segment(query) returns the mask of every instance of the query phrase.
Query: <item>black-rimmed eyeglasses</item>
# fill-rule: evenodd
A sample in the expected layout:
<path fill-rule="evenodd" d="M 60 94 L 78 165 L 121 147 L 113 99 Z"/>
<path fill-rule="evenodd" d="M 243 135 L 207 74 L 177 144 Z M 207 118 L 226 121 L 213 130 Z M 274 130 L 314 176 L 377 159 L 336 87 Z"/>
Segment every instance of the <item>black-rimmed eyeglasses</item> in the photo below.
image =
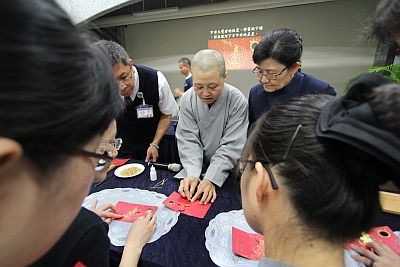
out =
<path fill-rule="evenodd" d="M 275 178 L 272 172 L 271 167 L 272 167 L 282 162 L 286 161 L 292 149 L 294 141 L 299 132 L 303 125 L 299 124 L 296 129 L 291 139 L 287 149 L 284 154 L 281 160 L 273 164 L 266 160 L 240 160 L 242 159 L 237 160 L 237 177 L 241 177 L 248 163 L 254 165 L 258 162 L 260 162 L 264 167 L 267 171 L 270 178 L 271 185 L 274 190 L 278 190 L 278 186 Z M 265 154 L 264 151 L 263 154 Z"/>
<path fill-rule="evenodd" d="M 268 164 L 270 164 L 266 161 L 260 160 L 238 160 L 237 163 L 237 172 L 238 170 L 237 177 L 243 176 L 242 175 L 248 163 L 249 164 L 255 165 L 257 163 L 255 162 L 260 162 L 264 167 L 267 171 L 270 178 L 271 185 L 274 190 L 278 190 L 278 186 L 275 179 L 273 174 Z"/>
<path fill-rule="evenodd" d="M 98 163 L 95 167 L 95 171 L 99 172 L 103 170 L 107 163 L 110 163 L 113 159 L 113 157 L 109 156 L 109 152 L 107 151 L 106 151 L 102 154 L 100 154 L 93 152 L 86 151 L 82 149 L 79 149 L 74 151 L 74 154 L 95 158 L 100 160 L 99 161 Z"/>

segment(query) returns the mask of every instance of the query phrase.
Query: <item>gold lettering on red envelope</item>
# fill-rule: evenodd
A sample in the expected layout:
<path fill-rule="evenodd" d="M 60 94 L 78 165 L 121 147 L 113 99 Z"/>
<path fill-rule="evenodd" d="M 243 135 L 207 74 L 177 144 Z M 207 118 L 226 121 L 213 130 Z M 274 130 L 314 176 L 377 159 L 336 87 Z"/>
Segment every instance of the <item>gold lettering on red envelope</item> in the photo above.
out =
<path fill-rule="evenodd" d="M 233 253 L 245 258 L 253 260 L 260 260 L 265 254 L 265 248 L 264 239 L 263 235 L 251 233 L 246 232 L 232 226 L 232 249 Z"/>
<path fill-rule="evenodd" d="M 400 241 L 399 239 L 388 226 L 382 226 L 378 227 L 371 228 L 371 230 L 367 233 L 362 231 L 360 238 L 350 241 L 345 243 L 345 249 L 351 249 L 351 245 L 355 245 L 366 249 L 371 250 L 371 249 L 367 244 L 375 241 L 383 243 L 393 250 L 395 253 L 400 254 Z"/>

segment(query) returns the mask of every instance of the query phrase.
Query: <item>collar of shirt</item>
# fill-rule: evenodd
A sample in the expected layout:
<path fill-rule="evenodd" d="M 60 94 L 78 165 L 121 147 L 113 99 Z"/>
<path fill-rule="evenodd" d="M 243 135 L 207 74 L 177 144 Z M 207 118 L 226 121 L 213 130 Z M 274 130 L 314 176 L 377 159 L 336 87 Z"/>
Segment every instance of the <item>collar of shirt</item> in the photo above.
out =
<path fill-rule="evenodd" d="M 190 78 L 192 76 L 191 72 L 184 78 L 186 79 Z"/>

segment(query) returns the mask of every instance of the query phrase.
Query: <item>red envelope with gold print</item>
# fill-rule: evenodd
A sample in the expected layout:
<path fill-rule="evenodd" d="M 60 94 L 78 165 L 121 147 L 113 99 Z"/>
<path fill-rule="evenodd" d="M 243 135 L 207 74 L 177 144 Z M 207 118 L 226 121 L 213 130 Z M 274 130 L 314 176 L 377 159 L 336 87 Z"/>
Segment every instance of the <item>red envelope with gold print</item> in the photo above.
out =
<path fill-rule="evenodd" d="M 188 200 L 187 199 L 182 197 L 179 193 L 175 192 L 173 192 L 168 198 L 163 201 L 163 204 L 167 207 L 175 211 L 191 216 L 199 218 L 204 218 L 206 214 L 211 206 L 211 203 L 205 204 L 200 204 L 199 200 L 197 200 L 193 203 Z"/>
<path fill-rule="evenodd" d="M 116 213 L 124 215 L 124 217 L 120 219 L 115 219 L 122 221 L 132 223 L 139 217 L 142 216 L 147 216 L 147 213 L 151 211 L 154 215 L 158 208 L 157 206 L 152 206 L 137 204 L 119 201 L 116 205 Z M 137 209 L 136 213 L 133 209 Z"/>
<path fill-rule="evenodd" d="M 232 227 L 232 251 L 236 254 L 243 257 L 253 260 L 260 260 L 265 254 L 265 250 L 264 239 L 263 235 L 250 233 L 241 230 L 234 227 Z"/>
<path fill-rule="evenodd" d="M 363 232 L 360 237 L 361 238 L 346 243 L 345 246 L 346 249 L 353 249 L 349 246 L 352 244 L 370 250 L 372 249 L 365 244 L 375 241 L 383 243 L 393 250 L 395 253 L 400 254 L 400 240 L 393 232 L 388 226 L 381 226 L 379 227 L 375 227 L 371 229 L 368 233 Z"/>

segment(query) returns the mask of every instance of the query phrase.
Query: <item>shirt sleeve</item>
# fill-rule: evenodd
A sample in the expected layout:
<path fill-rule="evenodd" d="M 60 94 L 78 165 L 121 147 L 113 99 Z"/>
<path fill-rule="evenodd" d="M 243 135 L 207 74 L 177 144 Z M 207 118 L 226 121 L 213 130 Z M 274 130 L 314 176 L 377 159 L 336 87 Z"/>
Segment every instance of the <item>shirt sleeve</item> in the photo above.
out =
<path fill-rule="evenodd" d="M 190 98 L 191 94 L 185 93 L 182 97 L 181 101 L 180 110 L 180 115 L 176 131 L 176 135 L 179 154 L 181 162 L 185 170 L 186 177 L 192 176 L 198 178 L 200 177 L 202 169 L 203 159 L 203 146 L 200 139 L 199 130 L 191 103 L 190 102 Z"/>
<path fill-rule="evenodd" d="M 157 71 L 158 80 L 159 94 L 159 101 L 158 106 L 161 112 L 165 115 L 176 115 L 178 111 L 178 107 L 173 95 L 170 89 L 170 87 L 164 75 L 159 71 Z"/>
<path fill-rule="evenodd" d="M 223 135 L 216 153 L 211 157 L 210 164 L 204 177 L 220 187 L 222 186 L 228 176 L 230 171 L 234 169 L 237 160 L 239 159 L 246 141 L 248 124 L 248 115 L 247 100 L 242 94 L 241 97 L 237 97 L 231 104 L 230 109 L 230 113 L 225 127 L 223 133 Z"/>

